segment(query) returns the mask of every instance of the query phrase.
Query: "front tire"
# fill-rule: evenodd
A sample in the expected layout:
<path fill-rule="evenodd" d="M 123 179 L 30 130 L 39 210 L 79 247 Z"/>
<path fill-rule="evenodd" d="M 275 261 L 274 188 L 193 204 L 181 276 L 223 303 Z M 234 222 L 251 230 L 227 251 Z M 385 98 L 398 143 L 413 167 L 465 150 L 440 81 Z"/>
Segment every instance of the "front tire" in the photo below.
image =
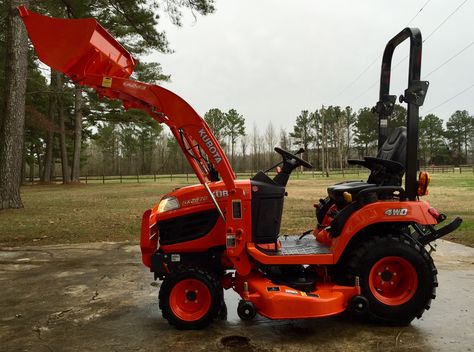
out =
<path fill-rule="evenodd" d="M 359 277 L 361 292 L 369 301 L 369 307 L 366 315 L 370 320 L 380 323 L 396 325 L 407 325 L 415 318 L 420 318 L 425 310 L 429 309 L 431 300 L 435 298 L 437 283 L 437 271 L 431 257 L 424 247 L 412 239 L 402 234 L 389 234 L 382 236 L 372 236 L 351 251 L 343 269 L 351 282 L 357 276 Z"/>
<path fill-rule="evenodd" d="M 162 311 L 163 317 L 172 325 L 179 329 L 200 329 L 209 325 L 217 316 L 221 308 L 222 298 L 222 289 L 215 277 L 203 270 L 195 268 L 188 268 L 184 271 L 172 274 L 165 279 L 162 283 L 159 294 L 159 306 Z"/>

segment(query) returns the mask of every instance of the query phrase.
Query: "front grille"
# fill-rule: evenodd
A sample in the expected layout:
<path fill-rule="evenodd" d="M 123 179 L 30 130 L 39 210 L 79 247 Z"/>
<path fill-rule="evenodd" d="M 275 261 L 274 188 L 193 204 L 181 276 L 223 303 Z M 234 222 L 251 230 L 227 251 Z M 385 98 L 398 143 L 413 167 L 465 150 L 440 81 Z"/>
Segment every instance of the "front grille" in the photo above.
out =
<path fill-rule="evenodd" d="M 219 217 L 217 209 L 216 209 L 180 216 L 170 219 L 158 222 L 159 235 L 161 245 L 167 245 L 179 243 L 196 239 L 201 237 L 210 232 L 215 225 Z"/>

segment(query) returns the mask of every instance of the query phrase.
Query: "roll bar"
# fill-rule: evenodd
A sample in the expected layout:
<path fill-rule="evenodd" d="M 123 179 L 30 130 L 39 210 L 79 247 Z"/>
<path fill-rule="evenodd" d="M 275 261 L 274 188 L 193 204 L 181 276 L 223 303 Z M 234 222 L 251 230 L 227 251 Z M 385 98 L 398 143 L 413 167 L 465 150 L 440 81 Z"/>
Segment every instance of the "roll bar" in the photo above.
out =
<path fill-rule="evenodd" d="M 396 99 L 396 95 L 390 95 L 391 66 L 393 54 L 396 47 L 406 40 L 410 39 L 409 65 L 408 74 L 408 86 L 403 95 L 399 97 L 400 103 L 407 102 L 407 148 L 405 184 L 405 193 L 408 200 L 416 200 L 417 184 L 418 157 L 419 117 L 419 107 L 423 105 L 429 84 L 427 81 L 420 81 L 421 72 L 422 50 L 422 36 L 419 28 L 411 28 L 407 27 L 391 39 L 387 44 L 384 51 L 382 62 L 380 81 L 379 100 L 374 109 L 378 113 L 379 119 L 379 129 L 378 148 L 380 149 L 385 141 L 388 137 L 388 118 L 393 112 Z"/>

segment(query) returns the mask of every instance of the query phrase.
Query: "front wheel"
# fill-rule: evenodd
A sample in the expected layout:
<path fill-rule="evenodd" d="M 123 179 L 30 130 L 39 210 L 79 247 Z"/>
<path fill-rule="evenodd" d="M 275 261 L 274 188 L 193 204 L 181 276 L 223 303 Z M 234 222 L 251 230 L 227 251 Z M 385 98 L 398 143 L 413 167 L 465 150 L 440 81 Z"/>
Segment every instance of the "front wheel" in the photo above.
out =
<path fill-rule="evenodd" d="M 180 329 L 199 329 L 208 326 L 218 314 L 221 308 L 222 298 L 222 289 L 216 279 L 210 274 L 200 269 L 193 268 L 189 268 L 184 271 L 171 275 L 164 280 L 161 286 L 159 296 L 159 305 L 162 311 L 163 317 L 172 325 Z"/>
<path fill-rule="evenodd" d="M 424 247 L 412 239 L 401 234 L 397 235 L 388 234 L 383 236 L 374 236 L 363 242 L 349 254 L 344 270 L 351 280 L 358 275 L 362 293 L 369 301 L 368 315 L 371 320 L 378 322 L 399 325 L 409 324 L 415 317 L 420 318 L 426 309 L 429 309 L 431 300 L 435 298 L 435 292 L 437 285 L 437 272 L 431 257 Z"/>

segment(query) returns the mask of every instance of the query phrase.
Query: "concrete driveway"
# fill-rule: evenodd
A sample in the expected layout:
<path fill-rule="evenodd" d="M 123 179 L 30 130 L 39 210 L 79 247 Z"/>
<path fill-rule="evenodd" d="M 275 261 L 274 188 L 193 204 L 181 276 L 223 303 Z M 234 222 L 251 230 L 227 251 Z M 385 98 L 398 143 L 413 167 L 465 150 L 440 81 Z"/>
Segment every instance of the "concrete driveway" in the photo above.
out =
<path fill-rule="evenodd" d="M 250 323 L 240 322 L 235 313 L 237 297 L 227 290 L 226 297 L 229 313 L 228 320 L 217 322 L 207 329 L 199 331 L 176 331 L 162 319 L 157 302 L 158 288 L 151 275 L 141 264 L 138 246 L 127 243 L 100 243 L 0 249 L 0 351 L 223 351 L 420 351 L 474 351 L 474 249 L 444 241 L 438 241 L 438 251 L 434 254 L 439 273 L 438 296 L 422 319 L 405 328 L 382 327 L 358 323 L 343 316 L 321 319 L 290 321 L 271 321 L 261 317 Z"/>

